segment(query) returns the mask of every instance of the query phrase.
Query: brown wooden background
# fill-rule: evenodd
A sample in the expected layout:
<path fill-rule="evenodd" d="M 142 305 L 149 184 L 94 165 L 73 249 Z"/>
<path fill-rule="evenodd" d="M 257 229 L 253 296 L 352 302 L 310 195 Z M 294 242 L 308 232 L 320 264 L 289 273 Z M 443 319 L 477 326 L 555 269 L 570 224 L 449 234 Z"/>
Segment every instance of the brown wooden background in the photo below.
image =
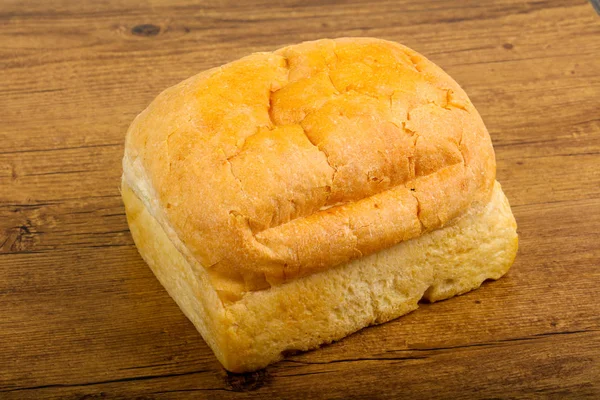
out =
<path fill-rule="evenodd" d="M 600 397 L 600 53 L 600 18 L 585 0 L 410 1 L 405 0 L 297 1 L 163 1 L 1 1 L 0 5 L 0 399 L 45 398 L 89 399 L 106 398 L 425 398 Z M 257 373 L 242 376 L 228 375 L 140 258 L 129 234 L 118 190 L 124 134 L 131 120 L 163 89 L 209 67 L 216 66 L 255 51 L 272 50 L 286 44 L 320 37 L 373 36 L 399 41 L 419 51 L 443 67 L 463 85 L 484 118 L 495 143 L 499 178 L 511 202 L 519 225 L 521 249 L 509 276 L 462 297 L 423 307 L 400 320 L 363 331 L 321 350 L 297 355 Z"/>

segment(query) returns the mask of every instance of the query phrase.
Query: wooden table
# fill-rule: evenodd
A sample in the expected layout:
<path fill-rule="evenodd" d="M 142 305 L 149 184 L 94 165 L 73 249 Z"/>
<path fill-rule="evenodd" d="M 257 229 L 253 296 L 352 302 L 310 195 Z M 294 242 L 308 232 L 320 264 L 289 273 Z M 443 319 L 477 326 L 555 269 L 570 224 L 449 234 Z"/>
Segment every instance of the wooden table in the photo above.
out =
<path fill-rule="evenodd" d="M 0 399 L 48 398 L 86 399 L 109 398 L 430 398 L 600 397 L 600 81 L 600 18 L 586 1 L 463 1 L 353 0 L 338 4 L 322 1 L 213 1 L 200 5 L 190 1 L 7 1 L 0 6 Z M 461 83 L 484 118 L 495 144 L 499 178 L 512 204 L 519 226 L 521 250 L 511 271 L 502 281 L 486 283 L 480 290 L 445 302 L 427 305 L 399 320 L 363 331 L 320 350 L 294 356 L 257 373 L 245 375 L 226 374 L 194 328 L 168 296 L 138 254 L 129 234 L 119 191 L 124 134 L 131 120 L 163 89 L 209 67 L 220 65 L 255 51 L 271 50 L 298 41 L 341 36 L 373 36 L 399 41 L 425 54 Z"/>

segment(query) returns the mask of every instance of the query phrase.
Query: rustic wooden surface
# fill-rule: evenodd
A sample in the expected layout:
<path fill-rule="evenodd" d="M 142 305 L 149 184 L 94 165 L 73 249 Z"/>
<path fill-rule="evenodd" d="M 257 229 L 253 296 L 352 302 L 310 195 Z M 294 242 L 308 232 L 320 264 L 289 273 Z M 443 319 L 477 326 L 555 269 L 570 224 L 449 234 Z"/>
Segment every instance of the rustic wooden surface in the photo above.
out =
<path fill-rule="evenodd" d="M 586 1 L 545 0 L 449 1 L 370 0 L 330 1 L 213 1 L 197 4 L 191 1 L 5 1 L 0 2 L 0 399 L 83 398 L 445 398 L 600 397 L 600 47 L 600 18 Z M 270 50 L 298 41 L 341 36 L 375 36 L 399 41 L 425 54 L 460 81 L 483 116 L 496 146 L 499 178 L 512 204 L 519 225 L 520 251 L 511 273 L 498 282 L 487 283 L 478 291 L 444 302 L 426 306 L 399 320 L 363 331 L 320 350 L 297 355 L 257 373 L 239 376 L 227 374 L 140 258 L 129 234 L 118 190 L 124 134 L 131 120 L 163 89 L 191 75 L 255 51 Z"/>

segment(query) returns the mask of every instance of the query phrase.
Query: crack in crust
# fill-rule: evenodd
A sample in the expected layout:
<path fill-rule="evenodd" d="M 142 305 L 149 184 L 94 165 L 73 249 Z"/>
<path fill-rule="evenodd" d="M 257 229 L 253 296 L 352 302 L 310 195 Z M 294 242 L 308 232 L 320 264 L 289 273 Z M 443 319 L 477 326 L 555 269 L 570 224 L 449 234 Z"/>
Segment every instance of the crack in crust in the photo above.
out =
<path fill-rule="evenodd" d="M 395 43 L 372 39 L 339 39 L 304 43 L 269 53 L 259 53 L 198 75 L 164 92 L 136 119 L 128 133 L 126 152 L 134 162 L 140 154 L 143 168 L 159 198 L 159 204 L 183 204 L 185 208 L 169 207 L 161 224 L 170 225 L 203 266 L 211 270 L 215 285 L 225 292 L 252 290 L 325 269 L 444 226 L 475 202 L 486 202 L 491 191 L 495 168 L 493 149 L 483 122 L 461 88 L 438 67 L 414 51 Z"/>

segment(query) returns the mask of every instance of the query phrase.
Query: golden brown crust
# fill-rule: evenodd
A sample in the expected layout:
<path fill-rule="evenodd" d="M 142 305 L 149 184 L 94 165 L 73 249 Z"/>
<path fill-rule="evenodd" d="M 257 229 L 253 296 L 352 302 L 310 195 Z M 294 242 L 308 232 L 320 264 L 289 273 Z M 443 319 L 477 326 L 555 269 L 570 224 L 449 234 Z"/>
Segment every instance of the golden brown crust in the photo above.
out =
<path fill-rule="evenodd" d="M 125 179 L 164 227 L 208 271 L 217 290 L 229 294 L 258 289 L 338 265 L 444 226 L 476 202 L 487 203 L 495 177 L 494 152 L 485 126 L 463 90 L 446 73 L 419 54 L 399 44 L 378 39 L 348 38 L 303 43 L 270 53 L 258 53 L 195 76 L 163 92 L 134 122 L 128 131 L 124 164 Z"/>

